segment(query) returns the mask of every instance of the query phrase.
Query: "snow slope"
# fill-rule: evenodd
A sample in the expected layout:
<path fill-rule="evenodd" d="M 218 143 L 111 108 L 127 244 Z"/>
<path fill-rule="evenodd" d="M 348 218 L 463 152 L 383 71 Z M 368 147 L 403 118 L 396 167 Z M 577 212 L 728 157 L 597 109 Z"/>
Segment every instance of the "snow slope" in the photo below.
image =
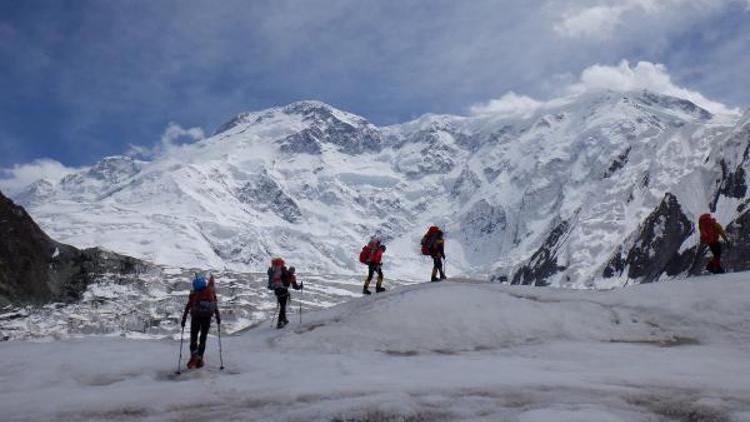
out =
<path fill-rule="evenodd" d="M 388 245 L 385 273 L 401 278 L 424 279 L 429 262 L 418 254 L 418 241 L 428 225 L 438 224 L 446 229 L 450 274 L 487 275 L 494 272 L 511 280 L 555 231 L 565 226 L 565 243 L 557 258 L 557 267 L 565 269 L 547 278 L 555 285 L 582 287 L 622 285 L 629 280 L 601 278 L 601 269 L 668 192 L 676 195 L 689 220 L 707 208 L 714 195 L 717 169 L 706 164 L 710 154 L 728 141 L 724 136 L 737 121 L 737 116 L 714 116 L 689 101 L 643 91 L 626 93 L 606 92 L 568 98 L 523 117 L 485 115 L 468 117 L 427 115 L 408 123 L 380 128 L 359 117 L 313 100 L 236 116 L 209 138 L 193 144 L 172 148 L 148 162 L 126 157 L 111 157 L 60 180 L 41 180 L 14 196 L 53 237 L 80 247 L 98 245 L 160 264 L 241 271 L 263 271 L 272 255 L 283 255 L 311 273 L 353 274 L 361 271 L 355 255 L 373 233 L 382 236 Z"/>
<path fill-rule="evenodd" d="M 267 420 L 290 421 L 333 420 L 620 421 L 750 421 L 750 346 L 750 283 L 746 272 L 603 291 L 545 289 L 459 281 L 408 286 L 385 294 L 358 299 L 307 315 L 302 325 L 295 320 L 282 332 L 264 324 L 245 332 L 222 337 L 225 371 L 218 371 L 217 338 L 210 337 L 206 369 L 174 375 L 179 343 L 176 339 L 155 341 L 95 337 L 46 343 L 8 342 L 0 350 L 0 404 L 7 421 L 46 420 Z"/>

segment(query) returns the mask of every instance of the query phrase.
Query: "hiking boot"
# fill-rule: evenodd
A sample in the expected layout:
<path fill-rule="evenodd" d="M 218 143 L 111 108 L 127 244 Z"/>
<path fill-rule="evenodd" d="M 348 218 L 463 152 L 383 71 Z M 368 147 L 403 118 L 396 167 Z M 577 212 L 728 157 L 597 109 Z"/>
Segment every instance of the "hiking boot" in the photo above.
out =
<path fill-rule="evenodd" d="M 431 282 L 436 282 L 440 280 L 438 278 L 433 276 L 431 279 Z"/>
<path fill-rule="evenodd" d="M 190 369 L 192 369 L 196 367 L 198 360 L 198 356 L 193 354 L 187 364 L 187 368 Z"/>
<path fill-rule="evenodd" d="M 204 362 L 203 357 L 198 356 L 197 361 L 195 367 L 198 368 L 202 368 L 204 366 Z"/>
<path fill-rule="evenodd" d="M 276 328 L 279 329 L 284 328 L 286 324 L 288 323 L 283 320 L 279 320 Z"/>
<path fill-rule="evenodd" d="M 444 280 L 448 278 L 446 276 L 445 274 L 441 274 L 440 276 L 440 280 Z"/>
<path fill-rule="evenodd" d="M 371 292 L 365 287 L 362 292 L 365 295 L 371 295 Z"/>
<path fill-rule="evenodd" d="M 385 292 L 386 290 L 385 288 L 381 287 L 376 287 L 376 293 L 378 293 Z"/>

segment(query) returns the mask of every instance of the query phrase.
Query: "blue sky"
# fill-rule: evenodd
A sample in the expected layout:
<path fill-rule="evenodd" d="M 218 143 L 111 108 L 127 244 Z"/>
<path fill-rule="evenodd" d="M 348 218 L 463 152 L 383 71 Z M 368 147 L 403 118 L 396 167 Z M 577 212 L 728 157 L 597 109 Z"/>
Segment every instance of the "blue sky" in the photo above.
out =
<path fill-rule="evenodd" d="M 146 0 L 120 1 L 55 1 L 27 0 L 0 2 L 0 168 L 6 169 L 40 159 L 50 159 L 70 167 L 91 165 L 103 156 L 127 152 L 131 145 L 154 146 L 166 138 L 200 137 L 200 128 L 207 134 L 239 112 L 260 109 L 303 99 L 319 99 L 365 117 L 380 125 L 402 122 L 428 112 L 465 114 L 509 92 L 542 100 L 555 97 L 580 80 L 583 71 L 597 65 L 617 67 L 622 61 L 658 63 L 674 84 L 731 107 L 748 108 L 750 98 L 750 0 L 599 0 L 345 1 L 341 0 L 197 1 Z"/>

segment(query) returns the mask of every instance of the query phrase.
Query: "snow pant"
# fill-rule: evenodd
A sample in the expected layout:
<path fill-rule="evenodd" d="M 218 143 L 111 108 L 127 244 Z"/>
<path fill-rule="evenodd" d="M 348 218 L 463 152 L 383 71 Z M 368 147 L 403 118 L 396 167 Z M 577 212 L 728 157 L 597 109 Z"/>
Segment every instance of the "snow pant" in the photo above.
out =
<path fill-rule="evenodd" d="M 444 279 L 446 278 L 443 267 L 442 257 L 439 253 L 432 256 L 433 260 L 433 267 L 431 277 L 431 281 L 437 281 L 437 277 L 438 271 L 440 275 L 440 279 Z"/>
<path fill-rule="evenodd" d="M 713 255 L 708 265 L 710 272 L 724 272 L 721 266 L 721 259 L 722 247 L 719 241 L 711 243 L 708 245 Z"/>
<path fill-rule="evenodd" d="M 378 276 L 376 284 L 376 288 L 381 288 L 384 277 L 382 271 L 382 264 L 368 264 L 368 275 L 366 279 L 364 284 L 364 288 L 367 289 L 375 273 L 377 273 Z"/>
<path fill-rule="evenodd" d="M 290 294 L 287 288 L 280 287 L 273 290 L 277 298 L 279 307 L 279 311 L 278 322 L 288 322 L 286 315 L 286 308 L 287 304 Z"/>
<path fill-rule="evenodd" d="M 206 341 L 211 322 L 211 317 L 201 317 L 191 316 L 190 341 L 190 349 L 191 355 L 196 355 L 203 357 L 206 345 Z"/>

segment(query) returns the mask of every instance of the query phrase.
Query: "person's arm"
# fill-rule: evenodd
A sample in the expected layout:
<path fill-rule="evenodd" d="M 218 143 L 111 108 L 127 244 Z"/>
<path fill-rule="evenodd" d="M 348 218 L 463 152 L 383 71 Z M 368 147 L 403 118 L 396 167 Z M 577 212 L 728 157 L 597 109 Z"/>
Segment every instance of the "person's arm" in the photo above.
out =
<path fill-rule="evenodd" d="M 193 294 L 192 292 L 189 296 L 188 301 L 185 307 L 183 314 L 181 323 L 181 327 L 185 327 L 187 318 L 188 313 L 191 308 L 193 300 Z"/>
<path fill-rule="evenodd" d="M 215 312 L 214 312 L 217 323 L 218 324 L 220 325 L 221 323 L 221 319 L 219 309 L 217 296 L 215 290 L 213 292 L 213 300 L 215 304 Z"/>
<path fill-rule="evenodd" d="M 302 283 L 297 283 L 296 276 L 297 275 L 291 274 L 290 275 L 290 280 L 292 287 L 296 290 L 300 290 L 302 287 Z"/>

